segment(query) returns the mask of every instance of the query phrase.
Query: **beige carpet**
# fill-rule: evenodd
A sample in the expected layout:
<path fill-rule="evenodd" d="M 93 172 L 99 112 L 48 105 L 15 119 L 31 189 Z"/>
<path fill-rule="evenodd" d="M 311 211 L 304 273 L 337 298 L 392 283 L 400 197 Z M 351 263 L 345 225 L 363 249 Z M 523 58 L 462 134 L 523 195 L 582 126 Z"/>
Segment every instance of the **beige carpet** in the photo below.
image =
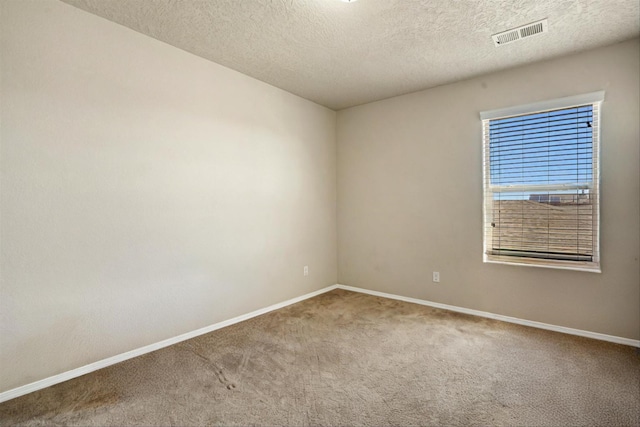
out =
<path fill-rule="evenodd" d="M 640 425 L 640 357 L 634 348 L 524 327 L 346 291 L 337 290 L 297 304 L 5 403 L 0 404 L 1 425 L 434 425 Z"/>

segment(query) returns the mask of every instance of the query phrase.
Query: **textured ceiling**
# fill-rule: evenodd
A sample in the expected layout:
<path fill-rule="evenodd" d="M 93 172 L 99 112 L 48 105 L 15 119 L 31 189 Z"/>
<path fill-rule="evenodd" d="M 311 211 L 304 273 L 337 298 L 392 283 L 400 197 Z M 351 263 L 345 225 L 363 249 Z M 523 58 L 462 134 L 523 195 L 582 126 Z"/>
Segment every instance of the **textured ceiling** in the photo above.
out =
<path fill-rule="evenodd" d="M 493 71 L 608 44 L 638 36 L 640 32 L 640 4 L 637 0 L 362 0 L 350 4 L 337 0 L 61 0 L 162 41 L 336 110 L 455 81 Z M 491 39 L 492 34 L 538 20 L 548 17 L 549 33 L 496 48 Z"/>

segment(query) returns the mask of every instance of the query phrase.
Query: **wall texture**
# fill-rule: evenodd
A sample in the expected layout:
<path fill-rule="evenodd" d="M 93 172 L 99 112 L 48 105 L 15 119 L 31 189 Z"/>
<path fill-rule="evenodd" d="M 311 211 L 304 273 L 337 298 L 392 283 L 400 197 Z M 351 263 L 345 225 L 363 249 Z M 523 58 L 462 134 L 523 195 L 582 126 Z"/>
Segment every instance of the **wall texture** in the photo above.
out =
<path fill-rule="evenodd" d="M 1 1 L 1 109 L 0 392 L 316 290 L 336 283 L 336 158 L 335 112 L 57 1 Z M 303 265 L 310 267 L 310 276 L 302 277 Z"/>
<path fill-rule="evenodd" d="M 345 110 L 338 112 L 338 266 L 340 283 L 510 316 L 634 339 L 640 339 L 640 227 L 639 44 L 638 39 L 558 59 L 509 70 Z M 590 92 L 606 90 L 602 113 L 602 157 L 601 258 L 602 274 L 482 263 L 482 154 L 480 111 L 489 110 Z M 431 282 L 431 271 L 441 272 L 441 284 Z"/>

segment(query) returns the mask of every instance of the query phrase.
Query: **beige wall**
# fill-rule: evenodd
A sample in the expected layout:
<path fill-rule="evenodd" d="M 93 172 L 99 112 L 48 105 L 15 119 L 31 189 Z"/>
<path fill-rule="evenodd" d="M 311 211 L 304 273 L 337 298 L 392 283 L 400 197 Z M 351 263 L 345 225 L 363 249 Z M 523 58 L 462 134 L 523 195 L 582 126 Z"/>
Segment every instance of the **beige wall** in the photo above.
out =
<path fill-rule="evenodd" d="M 335 112 L 57 1 L 1 1 L 1 125 L 0 392 L 273 304 L 336 283 L 336 173 Z M 303 265 L 310 266 L 310 277 L 303 277 Z"/>
<path fill-rule="evenodd" d="M 344 110 L 338 113 L 338 227 L 339 283 L 526 319 L 634 339 L 640 339 L 640 242 L 639 43 L 637 39 L 624 43 L 554 60 L 496 73 L 428 90 Z M 606 90 L 602 113 L 602 219 L 601 232 L 602 274 L 528 267 L 488 264 L 482 263 L 482 188 L 480 111 L 494 109 L 590 92 Z M 431 271 L 441 272 L 441 284 L 432 283 Z"/>

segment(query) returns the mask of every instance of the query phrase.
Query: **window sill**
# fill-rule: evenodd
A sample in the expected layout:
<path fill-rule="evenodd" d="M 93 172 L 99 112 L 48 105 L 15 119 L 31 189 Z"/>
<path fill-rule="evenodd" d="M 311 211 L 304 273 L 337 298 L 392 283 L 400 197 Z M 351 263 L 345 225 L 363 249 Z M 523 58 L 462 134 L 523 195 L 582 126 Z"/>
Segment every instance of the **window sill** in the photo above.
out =
<path fill-rule="evenodd" d="M 522 258 L 514 259 L 514 257 L 490 255 L 485 255 L 484 260 L 482 260 L 486 263 L 501 264 L 520 266 L 545 268 L 580 271 L 594 273 L 601 273 L 601 269 L 599 263 L 589 262 L 578 262 L 562 261 L 527 258 Z"/>

